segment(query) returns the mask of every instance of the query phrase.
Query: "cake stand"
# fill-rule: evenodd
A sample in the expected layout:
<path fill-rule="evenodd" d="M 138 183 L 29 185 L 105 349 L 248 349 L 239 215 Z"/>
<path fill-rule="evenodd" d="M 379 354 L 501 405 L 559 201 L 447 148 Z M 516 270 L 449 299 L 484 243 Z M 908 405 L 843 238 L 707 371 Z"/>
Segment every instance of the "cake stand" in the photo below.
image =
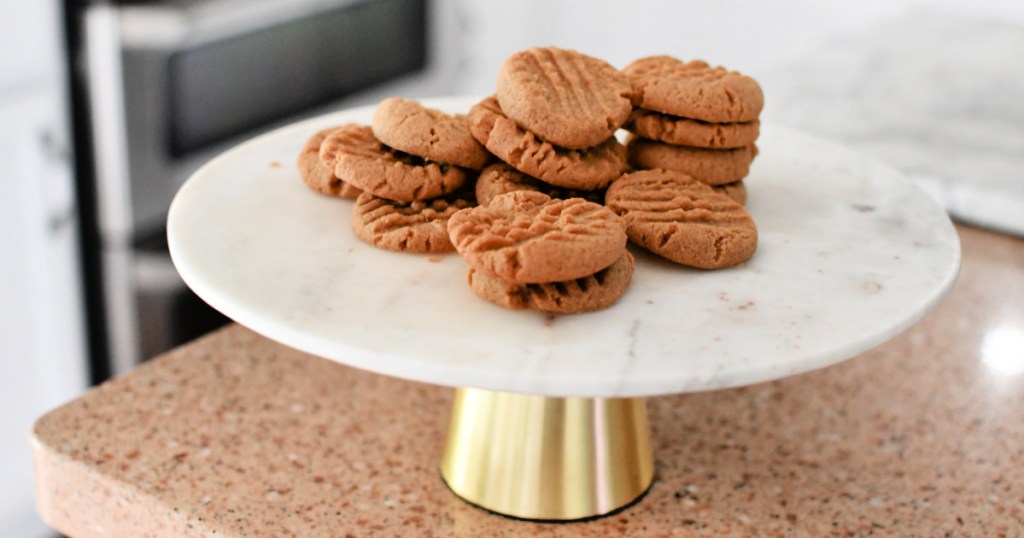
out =
<path fill-rule="evenodd" d="M 836 363 L 881 343 L 913 324 L 941 300 L 956 278 L 960 256 L 958 237 L 944 210 L 898 172 L 830 143 L 775 124 L 763 124 L 759 155 L 748 178 L 749 209 L 759 228 L 758 252 L 743 266 L 711 272 L 684 268 L 638 250 L 633 282 L 618 304 L 601 312 L 557 316 L 503 309 L 477 298 L 466 284 L 466 266 L 458 255 L 414 255 L 380 250 L 358 240 L 350 230 L 351 202 L 315 194 L 300 181 L 294 162 L 305 139 L 321 128 L 351 122 L 370 123 L 372 106 L 324 115 L 267 133 L 222 154 L 197 171 L 178 192 L 168 216 L 170 254 L 184 281 L 205 301 L 239 323 L 286 345 L 355 367 L 412 380 L 456 387 L 452 420 L 440 467 L 443 479 L 455 493 L 471 503 L 505 515 L 536 520 L 573 520 L 609 514 L 640 498 L 653 481 L 654 471 L 644 397 L 725 388 L 780 378 Z M 428 101 L 429 106 L 465 113 L 475 100 L 454 98 Z"/>

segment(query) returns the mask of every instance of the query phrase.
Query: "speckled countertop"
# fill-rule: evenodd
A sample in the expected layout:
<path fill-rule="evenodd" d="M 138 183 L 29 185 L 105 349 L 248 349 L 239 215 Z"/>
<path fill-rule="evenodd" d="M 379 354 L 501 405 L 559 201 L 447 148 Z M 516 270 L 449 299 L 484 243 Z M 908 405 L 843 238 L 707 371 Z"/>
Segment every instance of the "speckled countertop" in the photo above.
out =
<path fill-rule="evenodd" d="M 507 519 L 473 508 L 452 496 L 435 469 L 444 439 L 451 390 L 365 373 L 283 347 L 235 325 L 161 357 L 40 418 L 34 430 L 39 512 L 53 527 L 73 537 L 414 536 L 1024 536 L 1024 307 L 1024 240 L 960 226 L 963 249 L 962 276 L 945 302 L 911 330 L 870 352 L 824 370 L 746 388 L 649 399 L 657 479 L 644 500 L 612 517 L 577 524 L 536 524 Z"/>

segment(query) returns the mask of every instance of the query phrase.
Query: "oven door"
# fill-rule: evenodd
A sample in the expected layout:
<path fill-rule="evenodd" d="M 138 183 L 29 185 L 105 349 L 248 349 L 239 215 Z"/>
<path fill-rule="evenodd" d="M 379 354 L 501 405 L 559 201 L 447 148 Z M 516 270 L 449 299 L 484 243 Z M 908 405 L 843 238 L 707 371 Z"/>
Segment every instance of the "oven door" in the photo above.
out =
<path fill-rule="evenodd" d="M 223 150 L 263 130 L 347 104 L 362 96 L 380 97 L 382 88 L 390 88 L 390 94 L 410 96 L 437 88 L 443 70 L 428 63 L 430 27 L 440 26 L 425 0 L 182 0 L 93 5 L 85 13 L 85 51 L 96 204 L 97 252 L 87 256 L 101 266 L 102 308 L 106 326 L 107 352 L 113 373 L 125 371 L 141 360 L 205 329 L 182 316 L 221 321 L 198 311 L 161 247 L 167 210 L 177 190 L 195 169 Z"/>

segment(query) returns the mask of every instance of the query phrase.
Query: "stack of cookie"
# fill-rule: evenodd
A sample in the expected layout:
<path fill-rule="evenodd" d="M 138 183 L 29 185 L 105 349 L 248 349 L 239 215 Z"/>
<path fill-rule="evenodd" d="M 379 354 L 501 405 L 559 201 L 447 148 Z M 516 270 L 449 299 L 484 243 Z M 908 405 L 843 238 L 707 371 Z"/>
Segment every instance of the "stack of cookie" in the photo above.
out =
<path fill-rule="evenodd" d="M 629 81 L 607 62 L 574 51 L 550 47 L 530 49 L 513 54 L 502 65 L 498 74 L 496 94 L 475 105 L 470 112 L 471 134 L 507 166 L 484 176 L 507 175 L 509 169 L 518 171 L 516 178 L 559 197 L 572 194 L 557 189 L 591 192 L 603 189 L 626 170 L 626 151 L 614 135 L 628 118 L 632 108 Z"/>
<path fill-rule="evenodd" d="M 426 108 L 417 102 L 394 98 L 380 102 L 370 126 L 351 124 L 314 133 L 299 153 L 298 168 L 308 186 L 323 194 L 356 199 L 351 222 L 356 235 L 370 244 L 392 250 L 421 253 L 458 251 L 468 264 L 468 283 L 476 295 L 503 307 L 557 313 L 574 313 L 607 308 L 620 298 L 631 281 L 635 261 L 626 249 L 627 240 L 677 263 L 706 270 L 734 266 L 750 259 L 757 247 L 757 227 L 742 205 L 747 195 L 742 182 L 754 157 L 763 97 L 759 86 L 751 78 L 697 61 L 687 63 L 665 56 L 643 58 L 618 71 L 604 61 L 574 51 L 548 47 L 515 52 L 500 68 L 495 95 L 475 104 L 466 117 Z M 623 126 L 633 134 L 626 147 L 614 135 Z M 487 166 L 493 155 L 501 161 Z"/>
<path fill-rule="evenodd" d="M 491 156 L 469 133 L 469 122 L 465 116 L 448 114 L 405 99 L 392 98 L 381 102 L 375 112 L 372 127 L 353 124 L 319 132 L 308 141 L 299 158 L 299 167 L 307 183 L 319 192 L 350 198 L 358 192 L 352 216 L 352 227 L 358 237 L 375 246 L 396 251 L 426 253 L 450 252 L 454 250 L 446 231 L 447 219 L 457 211 L 475 205 L 471 190 L 463 188 L 476 171 L 484 167 Z M 316 150 L 320 163 L 313 163 L 309 154 Z"/>
<path fill-rule="evenodd" d="M 757 152 L 754 143 L 759 133 L 759 115 L 763 106 L 763 96 L 760 86 L 750 77 L 718 67 L 713 68 L 701 60 L 684 62 L 669 56 L 653 56 L 634 61 L 621 71 L 631 82 L 634 109 L 625 127 L 634 135 L 628 143 L 628 162 L 636 169 L 666 169 L 680 171 L 724 193 L 741 203 L 746 201 L 746 189 L 742 182 Z"/>
<path fill-rule="evenodd" d="M 472 290 L 483 299 L 511 309 L 530 309 L 553 313 L 575 313 L 606 308 L 619 299 L 631 280 L 634 267 L 633 258 L 626 249 L 625 222 L 607 207 L 578 198 L 555 199 L 536 191 L 517 191 L 496 196 L 488 205 L 460 211 L 449 219 L 448 228 L 452 242 L 469 267 L 467 279 Z"/>

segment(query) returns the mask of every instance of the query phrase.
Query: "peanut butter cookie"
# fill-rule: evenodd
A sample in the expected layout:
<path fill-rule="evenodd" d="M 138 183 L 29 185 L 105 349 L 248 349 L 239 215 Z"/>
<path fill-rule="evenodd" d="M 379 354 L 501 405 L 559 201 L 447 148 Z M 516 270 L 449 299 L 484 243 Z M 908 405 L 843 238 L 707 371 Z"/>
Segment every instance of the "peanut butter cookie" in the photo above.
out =
<path fill-rule="evenodd" d="M 491 155 L 469 132 L 469 119 L 464 115 L 452 115 L 439 110 L 425 107 L 418 102 L 400 98 L 388 98 L 379 103 L 373 116 L 372 127 L 375 137 L 385 144 L 401 151 L 440 163 L 446 163 L 477 170 L 483 169 Z"/>
<path fill-rule="evenodd" d="M 497 82 L 497 101 L 508 117 L 544 141 L 566 148 L 580 149 L 598 145 L 609 139 L 626 120 L 631 109 L 630 82 L 607 62 L 572 50 L 548 47 L 530 49 L 513 54 L 500 67 Z"/>
<path fill-rule="evenodd" d="M 350 199 L 355 199 L 362 191 L 335 176 L 332 170 L 324 166 L 320 160 L 319 153 L 322 142 L 331 133 L 340 127 L 335 126 L 318 131 L 308 139 L 301 149 L 297 161 L 297 167 L 303 181 L 313 190 L 326 195 Z"/>
<path fill-rule="evenodd" d="M 709 148 L 734 148 L 748 146 L 755 142 L 759 134 L 759 121 L 724 123 L 712 123 L 660 113 L 638 108 L 633 111 L 624 128 L 641 137 L 676 145 Z"/>
<path fill-rule="evenodd" d="M 576 150 L 561 148 L 540 140 L 532 133 L 524 130 L 504 115 L 496 99 L 491 96 L 476 105 L 470 110 L 471 132 L 493 154 L 516 169 L 550 184 L 571 189 L 590 190 L 603 188 L 626 170 L 625 148 L 613 137 L 589 149 Z"/>
<path fill-rule="evenodd" d="M 752 256 L 757 247 L 757 229 L 751 217 L 743 207 L 725 195 L 714 192 L 709 186 L 681 173 L 664 170 L 647 170 L 624 175 L 611 186 L 606 195 L 607 206 L 623 217 L 627 224 L 627 233 L 633 242 L 676 263 L 699 268 L 710 269 L 729 267 L 742 263 Z"/>
<path fill-rule="evenodd" d="M 470 268 L 467 277 L 471 289 L 480 297 L 488 301 L 507 308 L 519 310 L 528 309 L 552 313 L 578 313 L 603 309 L 612 305 L 623 295 L 629 284 L 634 271 L 634 261 L 632 255 L 625 250 L 622 255 L 610 266 L 591 275 L 572 280 L 549 283 L 525 284 L 512 284 L 496 279 Z"/>
<path fill-rule="evenodd" d="M 752 121 L 757 119 L 763 107 L 764 99 L 761 88 L 754 79 L 722 67 L 712 67 L 700 60 L 685 62 L 669 56 L 653 56 L 636 60 L 622 70 L 632 85 L 633 106 L 688 118 L 719 123 Z"/>
<path fill-rule="evenodd" d="M 751 163 L 756 155 L 756 146 L 749 146 L 731 149 L 711 149 L 672 145 L 641 138 L 633 138 L 627 145 L 630 164 L 637 169 L 668 169 L 682 172 L 710 185 L 717 185 L 736 182 L 748 175 Z"/>
<path fill-rule="evenodd" d="M 572 280 L 590 275 L 612 264 L 622 253 L 626 243 L 625 224 L 615 213 L 603 206 L 580 199 L 557 200 L 539 192 L 519 191 L 496 196 L 489 205 L 460 211 L 448 220 L 448 231 L 452 242 L 469 266 L 484 274 L 509 283 L 524 284 Z"/>
<path fill-rule="evenodd" d="M 718 185 L 713 185 L 712 189 L 716 192 L 724 194 L 741 205 L 744 205 L 747 199 L 747 190 L 743 181 L 737 181 L 737 182 Z"/>
<path fill-rule="evenodd" d="M 578 197 L 594 203 L 604 204 L 604 190 L 586 191 L 557 187 L 543 182 L 519 171 L 504 163 L 497 163 L 489 166 L 482 171 L 475 185 L 475 191 L 477 202 L 481 205 L 488 205 L 493 198 L 505 193 L 519 191 L 531 191 L 543 193 L 553 198 L 564 199 Z"/>
<path fill-rule="evenodd" d="M 356 187 L 380 197 L 396 201 L 409 201 L 431 199 L 456 191 L 466 180 L 466 171 L 456 166 L 425 161 L 421 158 L 390 148 L 375 138 L 370 126 L 350 124 L 336 130 L 329 134 L 321 144 L 320 157 L 323 164 L 334 171 L 336 176 Z"/>
<path fill-rule="evenodd" d="M 459 210 L 472 207 L 473 203 L 465 198 L 456 195 L 424 201 L 398 202 L 378 197 L 370 193 L 364 193 L 357 198 L 353 211 L 351 221 L 354 234 L 364 241 L 378 247 L 399 252 L 430 253 L 452 252 L 455 250 L 448 236 L 447 226 L 448 219 Z"/>

